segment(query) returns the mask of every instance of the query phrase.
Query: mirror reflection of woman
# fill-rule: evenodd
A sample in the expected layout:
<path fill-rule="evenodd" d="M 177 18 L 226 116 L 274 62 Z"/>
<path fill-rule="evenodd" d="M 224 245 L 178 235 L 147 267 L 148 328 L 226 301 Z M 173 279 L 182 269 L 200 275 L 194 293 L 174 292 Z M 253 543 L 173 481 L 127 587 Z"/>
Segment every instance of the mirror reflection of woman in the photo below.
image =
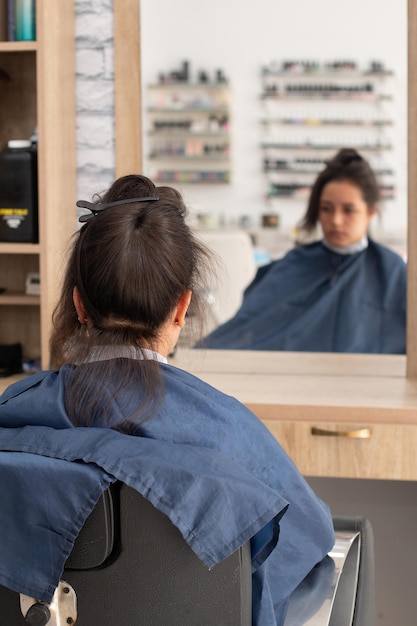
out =
<path fill-rule="evenodd" d="M 345 148 L 339 151 L 317 178 L 313 186 L 306 212 L 300 224 L 300 234 L 309 236 L 320 224 L 323 235 L 321 240 L 294 248 L 281 259 L 260 268 L 255 278 L 245 291 L 242 306 L 233 318 L 211 333 L 198 347 L 225 349 L 236 349 L 405 354 L 406 332 L 406 264 L 399 255 L 374 241 L 368 234 L 368 228 L 377 211 L 380 195 L 380 190 L 375 174 L 365 159 L 354 150 Z"/>

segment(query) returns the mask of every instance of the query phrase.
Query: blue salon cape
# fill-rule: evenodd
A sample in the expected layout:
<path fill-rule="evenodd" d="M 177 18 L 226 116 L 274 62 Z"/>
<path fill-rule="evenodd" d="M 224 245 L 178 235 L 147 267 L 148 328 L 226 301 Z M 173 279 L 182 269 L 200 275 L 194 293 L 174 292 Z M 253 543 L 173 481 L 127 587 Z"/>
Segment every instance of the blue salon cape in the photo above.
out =
<path fill-rule="evenodd" d="M 318 499 L 276 440 L 256 417 L 235 399 L 225 395 L 191 375 L 170 365 L 162 365 L 165 394 L 157 413 L 138 427 L 137 436 L 123 434 L 97 424 L 88 428 L 73 427 L 64 409 L 63 391 L 74 367 L 65 365 L 59 371 L 43 372 L 10 386 L 0 398 L 0 450 L 1 464 L 0 497 L 2 504 L 0 515 L 0 583 L 10 587 L 10 571 L 18 578 L 26 576 L 27 553 L 17 558 L 16 550 L 27 529 L 25 518 L 17 515 L 23 497 L 32 512 L 39 510 L 39 502 L 44 502 L 54 533 L 63 520 L 59 510 L 65 508 L 65 537 L 56 544 L 48 537 L 54 571 L 47 570 L 44 594 L 48 598 L 79 529 L 102 491 L 115 479 L 122 480 L 139 491 L 168 516 L 180 530 L 198 556 L 209 566 L 223 559 L 252 535 L 253 573 L 253 625 L 270 626 L 282 624 L 290 595 L 316 564 L 324 563 L 324 577 L 328 568 L 325 557 L 333 545 L 334 537 L 331 516 L 327 506 Z M 111 383 L 102 387 L 102 402 L 112 407 L 112 425 L 119 425 L 132 401 L 141 402 L 140 384 L 135 397 L 118 398 L 117 406 L 113 399 Z M 11 484 L 4 468 L 23 463 L 32 468 L 33 481 Z M 63 486 L 60 473 L 47 464 L 62 463 L 62 459 L 83 462 L 71 464 L 71 475 Z M 46 558 L 41 558 L 32 560 L 41 569 Z M 34 455 L 42 455 L 39 466 L 33 461 Z M 279 520 L 279 540 L 276 532 Z M 15 544 L 11 554 L 11 540 Z"/>
<path fill-rule="evenodd" d="M 259 269 L 254 280 L 245 291 L 242 305 L 233 318 L 215 330 L 196 346 L 200 348 L 327 352 L 404 354 L 406 346 L 406 265 L 399 255 L 370 239 L 367 249 L 353 254 L 343 255 L 330 250 L 318 242 L 293 249 L 281 259 Z"/>

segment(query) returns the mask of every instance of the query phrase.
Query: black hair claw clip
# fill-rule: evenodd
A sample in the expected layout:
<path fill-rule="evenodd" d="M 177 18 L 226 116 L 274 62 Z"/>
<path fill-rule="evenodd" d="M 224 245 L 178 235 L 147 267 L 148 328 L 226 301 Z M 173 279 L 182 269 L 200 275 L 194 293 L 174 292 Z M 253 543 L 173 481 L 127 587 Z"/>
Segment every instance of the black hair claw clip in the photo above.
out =
<path fill-rule="evenodd" d="M 126 204 L 137 202 L 147 202 L 156 201 L 160 198 L 156 196 L 150 196 L 148 197 L 133 198 L 121 200 L 108 203 L 93 203 L 86 201 L 82 200 L 76 201 L 76 206 L 91 211 L 91 215 L 89 214 L 84 214 L 80 216 L 78 221 L 81 223 L 87 222 L 88 221 L 102 211 L 117 205 L 121 205 Z"/>

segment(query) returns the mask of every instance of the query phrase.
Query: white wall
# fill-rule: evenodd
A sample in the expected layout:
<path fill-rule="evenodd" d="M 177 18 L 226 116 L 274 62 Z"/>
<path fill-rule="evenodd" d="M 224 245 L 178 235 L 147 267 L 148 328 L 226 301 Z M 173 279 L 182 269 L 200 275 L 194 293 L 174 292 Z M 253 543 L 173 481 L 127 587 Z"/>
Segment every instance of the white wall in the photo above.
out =
<path fill-rule="evenodd" d="M 382 225 L 384 230 L 400 231 L 406 227 L 407 158 L 406 153 L 407 118 L 406 90 L 407 72 L 407 0 L 350 0 L 348 4 L 328 0 L 293 0 L 287 3 L 280 0 L 258 0 L 252 3 L 233 0 L 141 0 L 142 50 L 142 75 L 144 88 L 157 80 L 158 74 L 179 67 L 184 59 L 189 59 L 193 70 L 223 68 L 231 82 L 233 94 L 232 121 L 233 179 L 232 184 L 213 187 L 183 185 L 182 190 L 189 204 L 197 211 L 210 212 L 233 223 L 242 215 L 258 216 L 271 210 L 271 205 L 264 199 L 265 181 L 261 172 L 260 129 L 259 119 L 263 115 L 260 100 L 260 68 L 271 61 L 291 58 L 325 60 L 346 58 L 356 60 L 362 67 L 372 60 L 380 60 L 396 74 L 386 85 L 395 96 L 389 113 L 396 121 L 391 133 L 395 149 L 387 158 L 396 172 L 397 199 L 385 202 Z M 304 205 L 290 201 L 279 210 L 284 227 L 291 227 L 304 209 Z"/>

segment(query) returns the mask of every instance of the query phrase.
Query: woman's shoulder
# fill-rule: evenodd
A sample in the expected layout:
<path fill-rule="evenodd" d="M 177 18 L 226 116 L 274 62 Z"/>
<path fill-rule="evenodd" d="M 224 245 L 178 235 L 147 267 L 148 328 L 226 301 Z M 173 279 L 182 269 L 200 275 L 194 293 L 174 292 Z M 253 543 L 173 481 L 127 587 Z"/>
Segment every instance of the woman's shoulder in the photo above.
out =
<path fill-rule="evenodd" d="M 254 413 L 236 398 L 225 393 L 186 371 L 171 365 L 163 365 L 165 398 L 157 416 L 143 426 L 153 437 L 166 439 L 171 437 L 175 439 L 201 446 L 220 450 L 239 462 L 245 461 L 250 465 L 257 475 L 265 477 L 276 463 L 280 463 L 282 467 L 290 465 L 288 457 L 266 426 Z M 253 441 L 256 441 L 261 459 L 252 457 Z"/>
<path fill-rule="evenodd" d="M 307 260 L 320 255 L 326 250 L 319 240 L 314 242 L 305 244 L 297 244 L 285 252 L 285 254 L 259 269 L 266 274 L 271 269 L 281 267 L 288 263 L 292 263 L 297 260 L 302 261 Z"/>
<path fill-rule="evenodd" d="M 21 395 L 32 390 L 37 389 L 41 392 L 54 394 L 54 388 L 60 386 L 67 378 L 70 372 L 74 366 L 70 365 L 63 365 L 59 370 L 42 370 L 34 374 L 24 377 L 7 387 L 0 397 L 0 404 L 5 402 L 10 399 Z"/>
<path fill-rule="evenodd" d="M 380 243 L 371 238 L 368 238 L 368 251 L 372 254 L 377 255 L 392 267 L 394 265 L 406 272 L 406 263 L 403 257 L 395 251 L 387 246 Z"/>
<path fill-rule="evenodd" d="M 208 395 L 215 401 L 222 401 L 227 398 L 245 408 L 238 400 L 222 392 L 218 389 L 207 383 L 195 375 L 175 365 L 175 363 L 170 363 L 167 365 L 163 364 L 162 367 L 164 375 L 164 380 L 167 385 L 181 389 L 188 390 L 190 394 L 194 391 L 200 393 Z"/>
<path fill-rule="evenodd" d="M 327 252 L 325 247 L 322 244 L 320 240 L 312 242 L 303 244 L 295 244 L 294 247 L 289 250 L 282 259 L 292 261 L 297 259 L 304 260 L 323 255 Z"/>
<path fill-rule="evenodd" d="M 8 387 L 0 398 L 0 426 L 15 425 L 51 425 L 57 428 L 68 427 L 69 423 L 62 399 L 65 382 L 65 373 L 69 367 L 65 366 L 59 370 L 45 370 L 22 379 Z"/>
<path fill-rule="evenodd" d="M 50 381 L 56 379 L 57 372 L 50 370 L 43 370 L 41 371 L 26 377 L 22 378 L 9 386 L 8 386 L 0 397 L 0 404 L 27 391 L 32 388 L 38 386 L 46 379 Z"/>
<path fill-rule="evenodd" d="M 236 398 L 225 393 L 214 387 L 197 376 L 172 364 L 167 365 L 163 365 L 164 384 L 169 397 L 174 402 L 181 402 L 189 407 L 193 405 L 200 406 L 200 401 L 211 412 L 219 411 L 219 414 L 225 414 L 226 411 L 232 413 L 234 417 L 254 419 L 259 422 L 258 418 L 242 403 Z"/>
<path fill-rule="evenodd" d="M 303 275 L 313 268 L 315 272 L 318 264 L 327 263 L 328 259 L 328 254 L 323 246 L 319 241 L 302 245 L 297 245 L 289 250 L 281 257 L 259 268 L 254 279 L 246 289 L 244 293 L 245 298 L 251 294 L 258 286 L 270 288 L 270 284 L 278 280 L 287 279 L 292 280 L 294 276 Z"/>

